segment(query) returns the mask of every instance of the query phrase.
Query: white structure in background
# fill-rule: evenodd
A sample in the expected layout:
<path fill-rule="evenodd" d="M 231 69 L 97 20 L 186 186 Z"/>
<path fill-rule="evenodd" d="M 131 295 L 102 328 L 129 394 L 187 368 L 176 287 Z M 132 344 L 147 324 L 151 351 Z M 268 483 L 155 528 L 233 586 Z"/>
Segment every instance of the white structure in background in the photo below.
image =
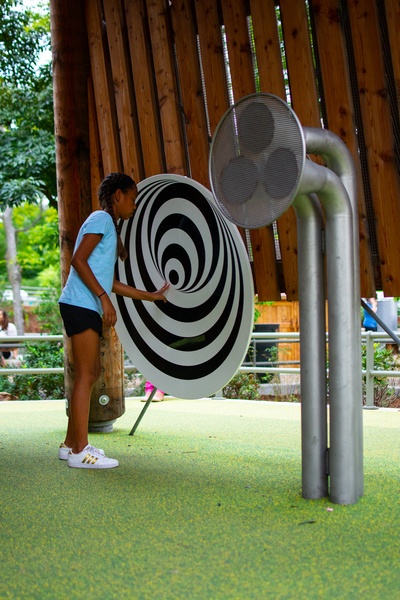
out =
<path fill-rule="evenodd" d="M 378 305 L 377 310 L 377 314 L 388 327 L 393 331 L 397 331 L 398 327 L 398 314 L 397 303 L 393 297 L 384 297 L 382 292 L 378 292 L 377 295 Z M 383 328 L 378 324 L 378 332 L 384 332 Z"/>

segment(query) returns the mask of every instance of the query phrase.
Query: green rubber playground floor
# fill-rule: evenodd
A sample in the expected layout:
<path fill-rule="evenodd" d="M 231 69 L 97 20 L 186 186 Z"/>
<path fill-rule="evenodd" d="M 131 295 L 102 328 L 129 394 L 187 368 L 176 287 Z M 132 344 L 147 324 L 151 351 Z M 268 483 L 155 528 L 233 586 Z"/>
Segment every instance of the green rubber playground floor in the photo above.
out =
<path fill-rule="evenodd" d="M 354 506 L 338 506 L 326 499 L 311 501 L 301 497 L 300 405 L 254 401 L 202 400 L 182 400 L 167 398 L 165 402 L 151 405 L 134 436 L 128 435 L 143 405 L 138 399 L 126 399 L 126 413 L 115 422 L 113 433 L 91 434 L 90 441 L 120 461 L 119 468 L 103 471 L 71 469 L 56 456 L 66 425 L 64 401 L 0 402 L 0 554 L 1 560 L 0 599 L 78 600 L 148 600 L 347 599 L 390 600 L 400 598 L 400 410 L 363 411 L 365 494 Z"/>

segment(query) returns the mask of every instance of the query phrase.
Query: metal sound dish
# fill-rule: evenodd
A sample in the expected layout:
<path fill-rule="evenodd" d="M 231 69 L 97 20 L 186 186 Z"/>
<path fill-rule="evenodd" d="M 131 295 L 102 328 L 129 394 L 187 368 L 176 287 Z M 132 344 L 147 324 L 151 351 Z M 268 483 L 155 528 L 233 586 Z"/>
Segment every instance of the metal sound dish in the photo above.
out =
<path fill-rule="evenodd" d="M 259 228 L 270 224 L 282 215 L 292 203 L 298 191 L 306 155 L 303 130 L 296 115 L 284 101 L 275 95 L 258 93 L 244 97 L 227 110 L 215 130 L 210 151 L 209 172 L 212 190 L 218 206 L 223 214 L 236 225 L 251 229 Z"/>

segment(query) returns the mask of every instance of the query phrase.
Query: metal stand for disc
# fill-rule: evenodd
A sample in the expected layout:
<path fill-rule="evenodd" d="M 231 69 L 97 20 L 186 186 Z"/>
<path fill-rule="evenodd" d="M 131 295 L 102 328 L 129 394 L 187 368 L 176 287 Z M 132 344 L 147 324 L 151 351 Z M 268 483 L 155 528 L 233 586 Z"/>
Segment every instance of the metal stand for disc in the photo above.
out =
<path fill-rule="evenodd" d="M 129 435 L 133 436 L 142 419 L 148 408 L 153 399 L 154 396 L 157 390 L 155 387 L 150 394 L 145 404 L 129 434 Z"/>

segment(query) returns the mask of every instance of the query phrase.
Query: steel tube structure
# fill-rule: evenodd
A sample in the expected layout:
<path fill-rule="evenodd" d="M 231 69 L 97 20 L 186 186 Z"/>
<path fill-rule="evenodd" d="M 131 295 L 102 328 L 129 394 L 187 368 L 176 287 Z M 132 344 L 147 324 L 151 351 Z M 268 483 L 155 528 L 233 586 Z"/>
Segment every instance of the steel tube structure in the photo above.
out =
<path fill-rule="evenodd" d="M 359 440 L 362 423 L 361 400 L 359 396 L 360 385 L 358 381 L 358 371 L 361 379 L 361 361 L 357 360 L 360 349 L 355 333 L 354 264 L 353 218 L 352 208 L 347 191 L 338 176 L 328 168 L 306 161 L 299 188 L 299 194 L 317 193 L 326 218 L 326 242 L 329 336 L 329 351 L 330 447 L 328 453 L 328 470 L 330 478 L 330 497 L 333 502 L 340 504 L 354 504 L 360 496 L 360 484 L 362 465 Z"/>
<path fill-rule="evenodd" d="M 305 128 L 303 130 L 305 138 L 307 151 L 320 156 L 325 160 L 327 167 L 333 171 L 339 178 L 347 192 L 352 212 L 353 222 L 353 232 L 354 290 L 355 335 L 359 349 L 358 354 L 361 365 L 361 330 L 359 326 L 360 288 L 360 271 L 359 248 L 357 180 L 352 156 L 346 144 L 336 135 L 328 130 L 317 128 Z M 358 439 L 358 458 L 359 462 L 358 475 L 358 490 L 361 497 L 364 492 L 362 410 L 362 384 L 360 375 L 355 371 L 356 383 L 358 387 L 357 394 L 360 404 L 360 417 L 358 421 L 359 429 L 357 433 Z"/>
<path fill-rule="evenodd" d="M 328 480 L 326 464 L 327 452 L 327 414 L 326 353 L 324 273 L 322 246 L 323 222 L 321 207 L 318 199 L 313 193 L 308 196 L 298 195 L 293 204 L 297 221 L 298 238 L 300 337 L 301 391 L 302 396 L 301 407 L 302 469 L 302 494 L 304 498 L 311 499 L 326 497 L 328 493 Z"/>

